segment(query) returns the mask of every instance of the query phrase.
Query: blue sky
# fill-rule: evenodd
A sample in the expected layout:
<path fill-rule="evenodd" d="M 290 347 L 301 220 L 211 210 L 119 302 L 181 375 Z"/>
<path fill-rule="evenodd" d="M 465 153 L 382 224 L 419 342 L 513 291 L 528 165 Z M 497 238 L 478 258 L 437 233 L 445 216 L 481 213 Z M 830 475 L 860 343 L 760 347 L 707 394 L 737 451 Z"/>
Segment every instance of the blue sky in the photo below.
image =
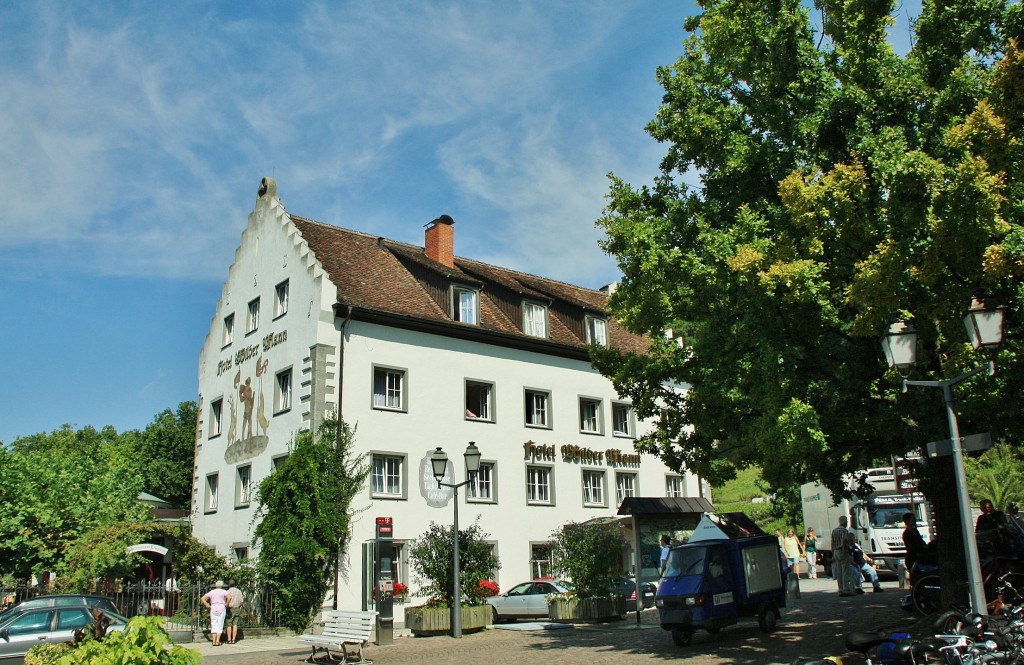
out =
<path fill-rule="evenodd" d="M 262 176 L 274 176 L 285 208 L 297 215 L 421 245 L 424 224 L 444 212 L 455 218 L 457 254 L 595 288 L 616 279 L 615 265 L 596 245 L 608 171 L 637 183 L 651 181 L 664 150 L 642 131 L 662 99 L 654 71 L 681 54 L 683 20 L 696 10 L 691 2 L 624 0 L 576 2 L 193 2 L 59 3 L 8 0 L 0 4 L 0 196 L 0 305 L 4 313 L 0 334 L 5 379 L 0 397 L 0 442 L 70 424 L 142 429 L 160 411 L 196 397 L 198 355 Z"/>
<path fill-rule="evenodd" d="M 271 2 L 125 2 L 64 3 L 6 0 L 0 4 L 0 290 L 3 386 L 0 390 L 0 442 L 64 425 L 142 429 L 159 411 L 196 398 L 198 356 L 261 177 L 273 176 L 285 207 L 293 214 L 420 245 L 424 224 L 445 212 L 456 220 L 456 254 L 595 288 L 618 279 L 613 260 L 600 251 L 595 223 L 602 211 L 610 171 L 634 184 L 650 183 L 666 150 L 643 132 L 662 99 L 654 70 L 674 62 L 682 52 L 682 23 L 697 10 L 692 0 Z M 905 25 L 893 31 L 905 42 Z"/>

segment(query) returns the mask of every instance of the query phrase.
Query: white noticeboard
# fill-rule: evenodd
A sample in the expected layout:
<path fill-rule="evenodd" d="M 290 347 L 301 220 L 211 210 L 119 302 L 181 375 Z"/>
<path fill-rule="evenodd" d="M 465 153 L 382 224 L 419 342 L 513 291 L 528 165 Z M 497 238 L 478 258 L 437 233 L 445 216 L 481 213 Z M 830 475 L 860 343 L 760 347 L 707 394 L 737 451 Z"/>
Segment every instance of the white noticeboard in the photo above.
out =
<path fill-rule="evenodd" d="M 454 496 L 454 489 L 450 487 L 439 486 L 437 480 L 434 476 L 431 460 L 431 454 L 435 451 L 431 450 L 420 461 L 419 486 L 420 492 L 429 507 L 442 508 L 448 505 Z M 453 477 L 453 466 L 450 462 L 446 467 L 445 474 L 442 481 L 448 484 L 454 484 Z"/>

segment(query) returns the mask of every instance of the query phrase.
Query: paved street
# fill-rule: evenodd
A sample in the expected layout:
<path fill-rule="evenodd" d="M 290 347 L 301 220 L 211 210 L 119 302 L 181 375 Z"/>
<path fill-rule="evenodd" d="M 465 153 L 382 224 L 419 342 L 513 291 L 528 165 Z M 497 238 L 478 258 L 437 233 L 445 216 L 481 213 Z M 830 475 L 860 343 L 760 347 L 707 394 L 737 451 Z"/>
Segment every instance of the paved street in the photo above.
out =
<path fill-rule="evenodd" d="M 838 597 L 834 581 L 827 579 L 801 580 L 801 598 L 791 600 L 776 633 L 765 637 L 752 619 L 724 629 L 717 635 L 698 632 L 688 648 L 675 647 L 669 633 L 659 628 L 656 610 L 646 610 L 638 627 L 632 614 L 627 620 L 610 624 L 581 626 L 557 631 L 523 631 L 491 629 L 455 640 L 449 637 L 396 637 L 394 646 L 381 647 L 371 644 L 365 650 L 365 656 L 380 665 L 410 665 L 424 662 L 510 664 L 547 662 L 594 665 L 620 663 L 625 656 L 629 663 L 659 662 L 669 659 L 685 658 L 696 665 L 787 665 L 797 656 L 839 655 L 843 652 L 843 634 L 856 630 L 911 628 L 917 617 L 901 610 L 898 603 L 905 593 L 896 588 L 896 582 L 884 582 L 885 593 L 872 593 L 868 584 L 864 596 Z M 214 649 L 208 644 L 192 645 L 204 654 L 204 663 L 223 664 L 281 665 L 303 661 L 311 652 L 297 644 L 295 638 L 252 639 Z"/>

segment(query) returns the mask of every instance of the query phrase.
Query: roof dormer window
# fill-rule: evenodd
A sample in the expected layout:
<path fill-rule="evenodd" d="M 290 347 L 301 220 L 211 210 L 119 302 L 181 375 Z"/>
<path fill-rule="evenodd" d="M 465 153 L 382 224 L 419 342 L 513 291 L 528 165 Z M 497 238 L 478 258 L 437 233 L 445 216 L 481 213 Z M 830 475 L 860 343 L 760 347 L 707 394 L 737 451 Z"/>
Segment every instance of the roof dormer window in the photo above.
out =
<path fill-rule="evenodd" d="M 536 337 L 547 338 L 547 318 L 548 314 L 546 306 L 535 302 L 525 301 L 523 304 L 523 331 L 525 335 Z"/>
<path fill-rule="evenodd" d="M 478 323 L 479 302 L 478 291 L 469 287 L 459 286 L 454 286 L 452 290 L 452 312 L 453 320 L 474 325 Z"/>
<path fill-rule="evenodd" d="M 587 315 L 586 320 L 587 343 L 592 345 L 603 346 L 608 346 L 607 335 L 607 319 L 600 317 Z"/>

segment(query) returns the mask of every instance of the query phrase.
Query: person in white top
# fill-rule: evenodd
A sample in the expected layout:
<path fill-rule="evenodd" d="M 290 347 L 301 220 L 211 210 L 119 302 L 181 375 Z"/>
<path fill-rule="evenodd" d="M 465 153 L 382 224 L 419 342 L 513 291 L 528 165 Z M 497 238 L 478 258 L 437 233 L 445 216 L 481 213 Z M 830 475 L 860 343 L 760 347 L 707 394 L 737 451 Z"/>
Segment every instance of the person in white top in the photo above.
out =
<path fill-rule="evenodd" d="M 662 535 L 661 540 L 660 572 L 663 576 L 667 565 L 667 561 L 671 547 L 671 538 L 667 535 Z"/>

